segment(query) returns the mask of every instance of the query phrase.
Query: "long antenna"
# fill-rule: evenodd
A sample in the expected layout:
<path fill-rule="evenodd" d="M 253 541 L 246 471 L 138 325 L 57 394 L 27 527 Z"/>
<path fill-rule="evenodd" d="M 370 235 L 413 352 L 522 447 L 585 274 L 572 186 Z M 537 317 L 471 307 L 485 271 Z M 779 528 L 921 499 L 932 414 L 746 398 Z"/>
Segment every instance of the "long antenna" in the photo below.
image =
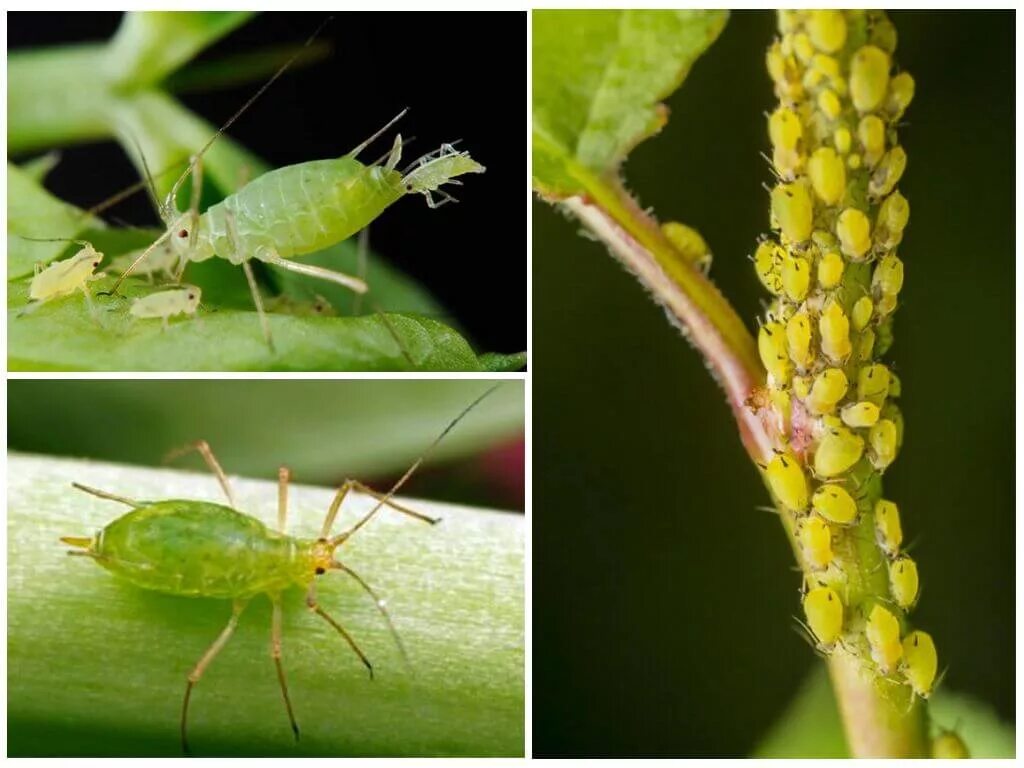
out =
<path fill-rule="evenodd" d="M 346 531 L 331 539 L 330 543 L 332 547 L 336 547 L 369 521 L 394 495 L 409 479 L 421 465 L 431 452 L 454 427 L 482 401 L 500 387 L 501 383 L 493 386 L 481 394 L 458 415 L 449 424 L 391 488 L 386 494 L 379 498 L 378 502 L 371 511 Z"/>
<path fill-rule="evenodd" d="M 265 84 L 238 109 L 206 143 L 199 152 L 192 157 L 189 166 L 173 186 L 166 199 L 165 208 L 176 210 L 176 196 L 179 189 L 193 169 L 196 163 L 222 134 L 300 57 L 320 33 L 327 24 L 333 20 L 333 16 L 328 16 L 297 51 Z"/>

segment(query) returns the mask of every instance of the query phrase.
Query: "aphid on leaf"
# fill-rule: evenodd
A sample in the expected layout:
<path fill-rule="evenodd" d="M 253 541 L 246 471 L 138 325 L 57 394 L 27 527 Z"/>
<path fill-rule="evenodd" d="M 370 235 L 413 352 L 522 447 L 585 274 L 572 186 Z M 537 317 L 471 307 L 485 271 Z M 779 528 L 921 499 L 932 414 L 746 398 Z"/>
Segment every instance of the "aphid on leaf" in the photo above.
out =
<path fill-rule="evenodd" d="M 827 53 L 836 53 L 842 48 L 846 41 L 847 27 L 845 18 L 841 10 L 814 10 L 809 12 L 806 25 L 811 41 L 816 48 Z"/>
<path fill-rule="evenodd" d="M 808 314 L 804 311 L 799 311 L 787 322 L 786 329 L 787 342 L 790 358 L 802 369 L 808 368 L 814 360 L 814 354 L 811 348 L 812 333 L 810 320 Z"/>
<path fill-rule="evenodd" d="M 93 310 L 88 283 L 104 277 L 102 273 L 94 274 L 95 269 L 99 266 L 103 258 L 103 254 L 95 250 L 91 244 L 82 240 L 68 240 L 81 246 L 81 250 L 69 258 L 54 262 L 44 268 L 38 262 L 35 266 L 35 273 L 29 288 L 29 302 L 20 313 L 26 313 L 47 302 L 71 295 L 81 289 L 91 313 Z M 38 242 L 64 242 L 62 239 L 47 240 L 34 238 L 22 238 Z"/>
<path fill-rule="evenodd" d="M 812 498 L 812 507 L 817 514 L 830 522 L 842 525 L 848 525 L 855 521 L 857 516 L 857 506 L 855 501 L 843 487 L 837 484 L 827 484 L 819 487 L 815 492 Z"/>
<path fill-rule="evenodd" d="M 827 430 L 821 438 L 814 454 L 814 472 L 818 477 L 829 478 L 840 475 L 857 463 L 863 453 L 864 447 L 864 441 L 862 437 L 844 427 L 835 427 Z"/>
<path fill-rule="evenodd" d="M 763 240 L 758 246 L 753 258 L 756 273 L 759 279 L 767 290 L 775 296 L 781 295 L 783 289 L 781 274 L 782 261 L 786 258 L 786 252 L 776 243 L 770 240 Z"/>
<path fill-rule="evenodd" d="M 834 556 L 831 539 L 831 530 L 826 522 L 820 518 L 812 516 L 800 522 L 796 530 L 796 535 L 801 547 L 804 557 L 813 569 L 826 569 L 832 561 Z"/>
<path fill-rule="evenodd" d="M 867 217 L 861 210 L 854 208 L 847 208 L 839 215 L 836 225 L 836 233 L 840 241 L 843 253 L 853 260 L 858 261 L 867 254 L 871 246 L 871 240 L 870 223 Z"/>
<path fill-rule="evenodd" d="M 890 58 L 886 52 L 872 45 L 866 45 L 857 50 L 851 58 L 850 92 L 853 103 L 858 112 L 870 112 L 881 105 L 886 95 L 889 81 Z"/>
<path fill-rule="evenodd" d="M 818 375 L 815 379 L 806 403 L 813 414 L 820 415 L 830 413 L 834 410 L 837 404 L 846 394 L 848 387 L 848 381 L 846 376 L 840 368 L 828 368 Z"/>
<path fill-rule="evenodd" d="M 761 326 L 758 337 L 758 347 L 761 360 L 768 372 L 777 382 L 786 383 L 792 375 L 793 367 L 788 355 L 786 328 L 783 323 L 776 321 L 770 321 Z"/>
<path fill-rule="evenodd" d="M 871 402 L 863 401 L 865 402 L 852 403 L 843 407 L 840 413 L 843 423 L 851 427 L 858 428 L 870 427 L 878 421 L 880 410 L 878 406 Z"/>
<path fill-rule="evenodd" d="M 779 183 L 771 190 L 771 217 L 788 241 L 801 244 L 811 236 L 813 221 L 813 206 L 807 186 L 803 182 Z"/>
<path fill-rule="evenodd" d="M 884 155 L 875 168 L 869 181 L 868 192 L 873 198 L 878 199 L 887 195 L 895 188 L 905 170 L 907 162 L 907 153 L 901 146 L 895 146 Z"/>
<path fill-rule="evenodd" d="M 931 754 L 932 758 L 941 759 L 969 759 L 971 755 L 966 745 L 963 740 L 955 731 L 949 730 L 943 730 L 931 741 Z"/>
<path fill-rule="evenodd" d="M 808 504 L 808 484 L 803 469 L 794 456 L 786 453 L 779 453 L 774 456 L 765 469 L 765 474 L 773 493 L 788 509 L 799 512 L 805 510 Z"/>
<path fill-rule="evenodd" d="M 131 316 L 140 319 L 161 319 L 165 330 L 168 326 L 168 319 L 178 314 L 189 315 L 195 314 L 200 303 L 201 297 L 201 289 L 196 286 L 188 285 L 182 287 L 159 291 L 134 300 L 129 311 Z"/>
<path fill-rule="evenodd" d="M 841 157 L 831 147 L 820 147 L 812 155 L 808 164 L 808 171 L 815 193 L 827 205 L 835 205 L 842 199 L 846 186 L 846 175 L 844 163 Z"/>
<path fill-rule="evenodd" d="M 902 644 L 903 662 L 903 673 L 916 695 L 927 699 L 932 693 L 938 666 L 937 654 L 933 639 L 928 633 L 916 629 L 905 637 Z"/>
<path fill-rule="evenodd" d="M 881 419 L 870 428 L 869 435 L 869 443 L 871 447 L 870 459 L 873 466 L 880 471 L 889 466 L 896 457 L 898 436 L 896 425 L 888 419 Z"/>
<path fill-rule="evenodd" d="M 845 268 L 845 264 L 839 253 L 831 251 L 824 254 L 818 264 L 818 282 L 821 288 L 828 290 L 832 289 L 839 285 Z"/>
<path fill-rule="evenodd" d="M 299 734 L 281 662 L 282 593 L 297 585 L 306 589 L 306 606 L 339 633 L 373 677 L 373 665 L 352 637 L 317 601 L 316 579 L 330 571 L 339 571 L 351 577 L 371 598 L 385 620 L 403 657 L 406 653 L 382 598 L 354 571 L 336 557 L 335 552 L 385 507 L 432 525 L 439 521 L 400 505 L 393 498 L 430 452 L 494 387 L 476 399 L 452 421 L 386 494 L 379 493 L 359 482 L 349 479 L 339 488 L 327 512 L 318 539 L 295 538 L 286 534 L 287 495 L 290 472 L 285 466 L 280 468 L 277 530 L 272 530 L 259 520 L 239 511 L 228 479 L 205 441 L 199 441 L 174 454 L 198 451 L 219 481 L 229 506 L 193 500 L 138 501 L 75 483 L 77 489 L 131 507 L 130 511 L 107 525 L 93 536 L 62 536 L 61 541 L 75 548 L 68 554 L 91 557 L 97 564 L 141 588 L 183 597 L 204 597 L 232 600 L 233 606 L 228 624 L 188 675 L 180 723 L 182 749 L 188 753 L 187 720 L 191 692 L 221 649 L 227 644 L 245 607 L 255 596 L 266 594 L 272 605 L 271 649 L 290 725 L 297 740 Z M 372 510 L 336 536 L 330 534 L 346 496 L 353 491 L 378 499 Z"/>
<path fill-rule="evenodd" d="M 786 296 L 793 302 L 798 303 L 803 301 L 807 294 L 810 286 L 811 274 L 809 262 L 802 257 L 788 254 L 783 261 L 781 272 L 782 285 Z"/>
<path fill-rule="evenodd" d="M 874 363 L 860 368 L 857 379 L 857 396 L 859 401 L 870 401 L 879 406 L 883 404 L 888 392 L 890 376 L 888 368 L 880 363 Z"/>
<path fill-rule="evenodd" d="M 710 272 L 713 257 L 706 242 L 697 230 L 678 222 L 665 222 L 661 227 L 662 232 L 674 247 L 687 262 L 696 265 L 705 275 Z"/>
<path fill-rule="evenodd" d="M 831 301 L 822 312 L 819 321 L 819 329 L 822 351 L 834 362 L 841 363 L 848 358 L 852 350 L 849 333 L 849 321 L 838 301 Z"/>
<path fill-rule="evenodd" d="M 865 630 L 872 658 L 878 666 L 883 675 L 888 675 L 894 672 L 903 653 L 903 647 L 900 640 L 900 627 L 898 619 L 889 611 L 881 605 L 877 604 L 872 607 Z"/>

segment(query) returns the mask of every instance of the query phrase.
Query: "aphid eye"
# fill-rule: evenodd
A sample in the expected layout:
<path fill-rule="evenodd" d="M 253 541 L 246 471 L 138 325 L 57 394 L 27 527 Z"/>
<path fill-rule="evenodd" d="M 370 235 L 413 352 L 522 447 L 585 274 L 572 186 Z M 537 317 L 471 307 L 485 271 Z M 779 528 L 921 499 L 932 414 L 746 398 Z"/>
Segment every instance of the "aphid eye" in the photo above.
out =
<path fill-rule="evenodd" d="M 187 229 L 183 229 L 178 232 L 178 237 L 180 238 L 184 238 L 188 237 L 188 231 Z"/>
<path fill-rule="evenodd" d="M 195 298 L 195 294 L 190 292 L 188 295 L 188 299 L 190 300 L 194 300 Z"/>
<path fill-rule="evenodd" d="M 325 569 L 321 567 L 317 567 L 314 572 L 318 575 L 321 575 L 325 573 Z"/>

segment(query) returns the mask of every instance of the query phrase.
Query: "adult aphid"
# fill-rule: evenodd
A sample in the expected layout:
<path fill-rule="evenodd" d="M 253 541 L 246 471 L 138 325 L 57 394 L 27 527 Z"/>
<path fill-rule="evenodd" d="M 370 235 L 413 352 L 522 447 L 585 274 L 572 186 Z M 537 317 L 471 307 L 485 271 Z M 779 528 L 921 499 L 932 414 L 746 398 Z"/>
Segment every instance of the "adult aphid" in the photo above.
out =
<path fill-rule="evenodd" d="M 361 231 L 386 209 L 407 194 L 424 194 L 430 207 L 437 207 L 431 193 L 442 195 L 442 203 L 454 199 L 440 188 L 446 183 L 459 183 L 455 177 L 486 170 L 465 152 L 456 151 L 450 143 L 418 159 L 407 172 L 396 171 L 404 144 L 398 134 L 389 152 L 368 166 L 356 158 L 403 116 L 404 110 L 347 154 L 337 158 L 294 164 L 265 173 L 201 214 L 198 210 L 202 177 L 201 158 L 214 142 L 291 64 L 290 60 L 203 146 L 171 189 L 158 211 L 167 230 L 116 280 L 111 292 L 153 251 L 168 241 L 179 258 L 178 280 L 187 263 L 218 256 L 243 267 L 268 341 L 272 342 L 250 263 L 253 259 L 301 274 L 334 282 L 361 294 L 369 289 L 360 278 L 308 264 L 291 261 L 293 257 L 320 251 Z M 190 209 L 181 214 L 177 206 L 177 193 L 191 174 L 192 194 Z"/>
<path fill-rule="evenodd" d="M 199 441 L 176 453 L 198 451 L 221 485 L 230 506 L 192 500 L 139 501 L 74 483 L 74 487 L 100 498 L 118 502 L 133 508 L 91 537 L 62 536 L 61 541 L 77 548 L 68 554 L 90 557 L 103 567 L 141 588 L 178 596 L 229 599 L 234 603 L 228 624 L 188 675 L 180 722 L 182 749 L 188 753 L 187 718 L 191 692 L 215 657 L 228 642 L 246 605 L 256 596 L 266 594 L 272 605 L 272 653 L 289 721 L 297 740 L 299 733 L 281 661 L 282 592 L 297 585 L 306 589 L 306 606 L 333 627 L 347 643 L 373 676 L 373 666 L 351 635 L 318 604 L 316 593 L 316 578 L 334 570 L 347 574 L 370 596 L 387 623 L 401 654 L 406 653 L 382 598 L 358 574 L 335 557 L 335 551 L 386 506 L 411 517 L 432 524 L 440 522 L 394 502 L 392 498 L 446 434 L 496 387 L 489 389 L 470 404 L 443 431 L 385 495 L 357 481 L 348 479 L 338 490 L 328 510 L 318 538 L 307 540 L 286 535 L 287 496 L 290 471 L 286 466 L 279 469 L 278 530 L 271 530 L 256 518 L 239 511 L 227 477 L 205 441 Z M 347 493 L 354 490 L 374 497 L 378 503 L 364 516 L 338 535 L 331 536 L 331 530 Z"/>

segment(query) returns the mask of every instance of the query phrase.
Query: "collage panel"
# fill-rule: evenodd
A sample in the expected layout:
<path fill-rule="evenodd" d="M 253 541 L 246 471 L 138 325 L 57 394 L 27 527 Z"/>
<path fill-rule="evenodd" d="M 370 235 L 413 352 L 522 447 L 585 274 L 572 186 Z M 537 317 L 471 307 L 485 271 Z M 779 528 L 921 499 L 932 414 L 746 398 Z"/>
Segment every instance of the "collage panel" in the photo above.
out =
<path fill-rule="evenodd" d="M 416 381 L 19 380 L 8 383 L 8 754 L 12 756 L 522 756 L 524 748 L 524 385 L 518 381 Z"/>
<path fill-rule="evenodd" d="M 526 12 L 285 13 L 136 11 L 121 13 L 10 13 L 8 25 L 8 369 L 20 371 L 408 371 L 515 372 L 526 365 L 526 234 L 522 192 L 525 143 L 521 127 L 526 90 Z M 468 86 L 451 69 L 487 73 L 483 87 Z M 434 40 L 459 40 L 457 52 L 434 59 Z"/>
<path fill-rule="evenodd" d="M 1016 557 L 1015 382 L 1010 352 L 1015 340 L 1015 28 L 1014 11 L 633 9 L 535 8 L 531 14 L 533 129 L 533 540 L 532 751 L 537 758 L 670 758 L 1013 757 L 1015 753 Z"/>

